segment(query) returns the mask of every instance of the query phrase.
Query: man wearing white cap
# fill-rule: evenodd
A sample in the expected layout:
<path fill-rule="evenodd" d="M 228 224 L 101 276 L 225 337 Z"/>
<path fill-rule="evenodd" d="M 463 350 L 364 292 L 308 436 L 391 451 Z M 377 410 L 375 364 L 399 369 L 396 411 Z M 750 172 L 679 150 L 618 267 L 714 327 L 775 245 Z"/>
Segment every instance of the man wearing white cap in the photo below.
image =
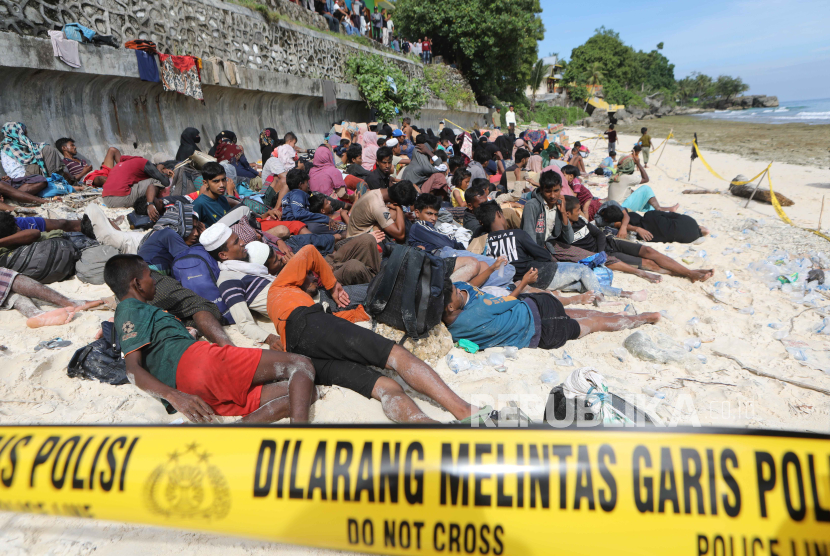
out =
<path fill-rule="evenodd" d="M 282 346 L 277 335 L 269 332 L 259 326 L 253 316 L 252 311 L 267 316 L 267 288 L 274 279 L 265 265 L 271 250 L 268 246 L 260 242 L 252 242 L 244 247 L 237 236 L 227 225 L 218 222 L 206 230 L 200 237 L 200 242 L 214 259 L 219 263 L 220 272 L 217 282 L 222 298 L 241 333 L 246 337 L 256 342 L 267 344 L 272 349 L 282 351 Z"/>

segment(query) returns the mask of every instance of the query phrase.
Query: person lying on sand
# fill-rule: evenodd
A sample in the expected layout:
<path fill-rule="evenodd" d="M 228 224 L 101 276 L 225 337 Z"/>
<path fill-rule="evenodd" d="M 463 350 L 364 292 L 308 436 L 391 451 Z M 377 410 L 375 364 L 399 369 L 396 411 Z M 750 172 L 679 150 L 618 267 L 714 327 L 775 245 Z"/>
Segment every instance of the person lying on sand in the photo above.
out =
<path fill-rule="evenodd" d="M 618 203 L 608 202 L 597 213 L 595 217 L 595 224 L 599 227 L 613 227 L 618 229 L 617 238 L 626 238 L 629 231 L 634 231 L 643 241 L 670 243 L 691 243 L 704 236 L 709 235 L 709 230 L 696 222 L 691 216 L 663 211 L 650 211 L 642 215 L 622 207 Z"/>
<path fill-rule="evenodd" d="M 156 296 L 156 284 L 145 261 L 136 255 L 116 255 L 105 264 L 104 279 L 120 302 L 115 313 L 115 326 L 125 358 L 127 375 L 131 382 L 147 393 L 164 401 L 193 422 L 212 422 L 213 415 L 242 416 L 242 422 L 273 422 L 289 416 L 292 423 L 308 421 L 309 406 L 315 400 L 314 367 L 308 358 L 276 351 L 224 346 L 194 340 L 187 328 L 174 316 L 148 303 Z"/>
<path fill-rule="evenodd" d="M 602 294 L 617 297 L 625 297 L 641 301 L 645 300 L 647 296 L 645 290 L 638 292 L 631 292 L 607 286 L 602 286 L 590 268 L 585 265 L 576 263 L 556 262 L 548 250 L 537 245 L 526 231 L 509 229 L 501 208 L 494 200 L 479 205 L 475 212 L 483 228 L 488 231 L 489 252 L 496 256 L 503 256 L 516 268 L 516 278 L 520 279 L 531 269 L 538 270 L 538 278 L 534 281 L 535 287 L 545 290 L 555 290 L 576 289 L 596 292 L 600 298 Z"/>
<path fill-rule="evenodd" d="M 499 346 L 514 346 L 522 348 L 558 349 L 568 341 L 577 339 L 593 332 L 604 331 L 615 331 L 633 328 L 646 324 L 654 324 L 660 320 L 660 313 L 645 313 L 634 316 L 609 314 L 591 310 L 565 309 L 564 305 L 573 299 L 569 298 L 560 299 L 548 293 L 531 293 L 515 296 L 496 297 L 468 284 L 461 282 L 453 283 L 447 278 L 444 288 L 445 305 L 442 320 L 452 335 L 454 341 L 464 338 L 476 343 L 483 349 Z"/>
<path fill-rule="evenodd" d="M 62 230 L 68 232 L 81 232 L 81 220 L 47 219 L 40 217 L 15 217 L 13 213 L 0 210 L 0 247 L 12 249 L 34 243 L 40 239 L 42 232 L 49 232 L 55 230 Z"/>
<path fill-rule="evenodd" d="M 268 315 L 275 324 L 285 351 L 310 356 L 316 371 L 315 380 L 317 384 L 336 385 L 351 389 L 367 398 L 373 398 L 380 401 L 385 415 L 394 422 L 430 423 L 434 421 L 423 413 L 397 382 L 370 368 L 375 367 L 394 370 L 409 386 L 435 401 L 463 422 L 488 416 L 493 408 L 485 407 L 480 409 L 467 403 L 449 388 L 431 367 L 394 342 L 352 322 L 370 320 L 361 305 L 330 315 L 311 299 L 317 292 L 319 283 L 340 308 L 350 305 L 350 299 L 319 252 L 310 245 L 297 252 L 272 283 L 268 295 Z"/>
<path fill-rule="evenodd" d="M 594 253 L 604 252 L 609 256 L 605 266 L 613 270 L 633 274 L 655 283 L 660 282 L 662 277 L 644 271 L 648 270 L 662 274 L 670 274 L 687 278 L 693 282 L 704 281 L 713 275 L 712 270 L 695 270 L 689 269 L 673 259 L 647 246 L 613 237 L 607 237 L 601 229 L 586 220 L 582 214 L 578 198 L 566 196 L 565 201 L 566 216 L 571 223 L 574 233 L 573 245 Z"/>
<path fill-rule="evenodd" d="M 27 323 L 28 328 L 38 328 L 44 326 L 68 324 L 78 312 L 93 308 L 103 304 L 102 300 L 91 301 L 77 300 L 71 300 L 54 290 L 26 276 L 9 269 L 0 267 L 0 310 L 15 309 L 28 318 Z M 37 299 L 59 307 L 49 311 L 42 311 L 31 299 Z"/>

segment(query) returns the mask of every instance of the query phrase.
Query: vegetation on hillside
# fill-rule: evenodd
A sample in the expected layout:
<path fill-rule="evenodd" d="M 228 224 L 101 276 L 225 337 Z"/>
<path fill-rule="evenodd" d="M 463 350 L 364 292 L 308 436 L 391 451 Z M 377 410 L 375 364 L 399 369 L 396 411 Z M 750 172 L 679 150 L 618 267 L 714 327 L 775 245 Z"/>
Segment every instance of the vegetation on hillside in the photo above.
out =
<path fill-rule="evenodd" d="M 421 107 L 429 100 L 424 80 L 409 78 L 396 64 L 377 54 L 360 53 L 347 59 L 346 67 L 347 76 L 357 84 L 359 92 L 369 107 L 376 110 L 378 121 L 391 122 L 404 111 L 418 117 Z"/>

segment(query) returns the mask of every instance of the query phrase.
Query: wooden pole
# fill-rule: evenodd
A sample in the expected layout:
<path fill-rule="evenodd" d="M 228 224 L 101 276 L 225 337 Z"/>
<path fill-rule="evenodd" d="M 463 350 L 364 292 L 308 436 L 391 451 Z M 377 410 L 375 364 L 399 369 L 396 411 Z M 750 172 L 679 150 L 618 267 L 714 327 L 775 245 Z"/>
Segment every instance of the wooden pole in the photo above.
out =
<path fill-rule="evenodd" d="M 745 203 L 745 207 L 746 209 L 753 198 L 759 187 L 763 179 L 766 175 L 768 172 L 768 167 L 761 176 L 758 181 L 758 182 L 755 187 L 747 201 L 746 205 Z"/>
<path fill-rule="evenodd" d="M 659 164 L 660 159 L 667 146 L 667 142 L 669 138 L 672 134 L 673 132 L 673 128 L 671 128 L 666 140 L 663 145 L 663 150 L 659 155 L 655 165 Z"/>
<path fill-rule="evenodd" d="M 823 214 L 825 198 L 823 195 L 822 200 L 821 210 L 819 218 L 817 231 L 821 231 L 821 225 Z"/>
<path fill-rule="evenodd" d="M 691 174 L 693 162 L 694 159 L 693 158 L 690 162 L 690 169 L 688 178 L 688 182 L 691 183 Z"/>

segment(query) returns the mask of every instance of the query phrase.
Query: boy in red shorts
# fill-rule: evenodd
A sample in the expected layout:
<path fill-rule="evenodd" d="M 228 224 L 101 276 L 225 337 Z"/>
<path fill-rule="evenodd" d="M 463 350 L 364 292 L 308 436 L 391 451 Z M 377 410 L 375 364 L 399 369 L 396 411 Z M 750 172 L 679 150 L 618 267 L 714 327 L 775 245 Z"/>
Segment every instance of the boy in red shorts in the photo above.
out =
<path fill-rule="evenodd" d="M 105 264 L 104 280 L 120 301 L 115 313 L 115 326 L 126 361 L 127 376 L 134 385 L 162 400 L 168 410 L 172 407 L 193 422 L 210 422 L 214 414 L 229 416 L 243 416 L 242 422 L 272 422 L 289 416 L 292 423 L 308 421 L 309 405 L 314 401 L 314 368 L 308 358 L 287 353 L 230 346 L 221 347 L 207 342 L 197 342 L 182 323 L 172 315 L 147 303 L 154 299 L 156 287 L 147 263 L 136 255 L 116 255 Z"/>

